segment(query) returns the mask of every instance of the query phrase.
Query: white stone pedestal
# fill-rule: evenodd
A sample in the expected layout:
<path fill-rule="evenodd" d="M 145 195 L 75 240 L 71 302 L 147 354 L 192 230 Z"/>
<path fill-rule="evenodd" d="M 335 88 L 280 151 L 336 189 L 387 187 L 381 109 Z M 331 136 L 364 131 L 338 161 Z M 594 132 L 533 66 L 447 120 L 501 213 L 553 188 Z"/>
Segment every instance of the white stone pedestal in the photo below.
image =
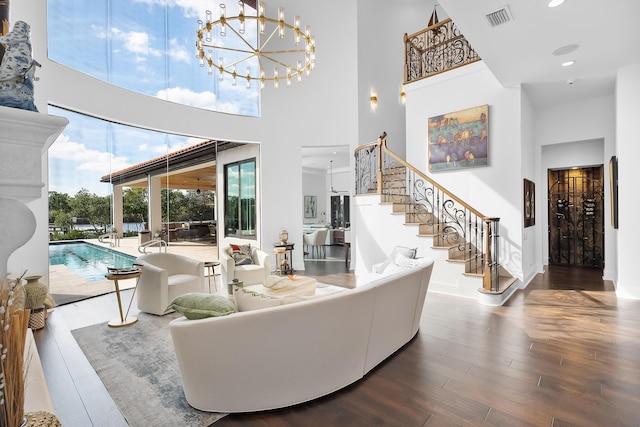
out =
<path fill-rule="evenodd" d="M 0 278 L 7 273 L 7 260 L 12 253 L 31 239 L 36 227 L 36 219 L 33 212 L 24 204 L 42 197 L 42 190 L 45 185 L 42 175 L 42 159 L 45 152 L 67 125 L 69 121 L 65 118 L 8 107 L 0 107 Z"/>

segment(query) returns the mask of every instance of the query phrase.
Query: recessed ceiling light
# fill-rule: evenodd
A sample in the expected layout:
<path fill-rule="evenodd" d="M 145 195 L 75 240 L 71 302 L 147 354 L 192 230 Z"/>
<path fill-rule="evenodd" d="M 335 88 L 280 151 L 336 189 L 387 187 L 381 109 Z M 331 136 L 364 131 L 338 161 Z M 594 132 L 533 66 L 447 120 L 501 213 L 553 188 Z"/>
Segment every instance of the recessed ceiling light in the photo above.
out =
<path fill-rule="evenodd" d="M 553 8 L 559 6 L 563 4 L 565 0 L 551 0 L 550 2 L 549 0 L 548 6 L 549 8 Z"/>
<path fill-rule="evenodd" d="M 576 83 L 576 79 L 568 79 L 566 82 L 567 84 L 572 85 Z"/>
<path fill-rule="evenodd" d="M 574 60 L 571 60 L 564 62 L 562 64 L 561 63 L 562 67 L 567 67 L 572 65 L 575 64 L 576 61 Z"/>

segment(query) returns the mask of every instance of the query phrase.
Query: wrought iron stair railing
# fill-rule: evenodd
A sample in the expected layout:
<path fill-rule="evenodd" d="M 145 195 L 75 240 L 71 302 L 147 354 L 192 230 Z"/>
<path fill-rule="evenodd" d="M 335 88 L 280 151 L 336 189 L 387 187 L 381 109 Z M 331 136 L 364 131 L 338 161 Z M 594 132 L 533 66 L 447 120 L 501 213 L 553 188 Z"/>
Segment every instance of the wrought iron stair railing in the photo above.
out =
<path fill-rule="evenodd" d="M 356 194 L 380 194 L 382 203 L 392 204 L 393 214 L 404 214 L 406 224 L 418 224 L 418 235 L 433 237 L 433 247 L 447 249 L 449 261 L 465 263 L 465 274 L 483 276 L 483 290 L 487 292 L 500 292 L 504 290 L 504 282 L 499 277 L 505 274 L 499 263 L 499 218 L 484 215 L 443 187 L 388 149 L 386 143 L 386 132 L 377 141 L 358 147 L 355 152 L 356 176 Z"/>
<path fill-rule="evenodd" d="M 405 84 L 425 78 L 475 62 L 481 59 L 451 19 L 447 19 L 441 22 L 437 22 L 437 17 L 432 17 L 433 26 L 430 24 L 427 28 L 410 35 L 405 34 L 404 38 L 405 48 Z"/>

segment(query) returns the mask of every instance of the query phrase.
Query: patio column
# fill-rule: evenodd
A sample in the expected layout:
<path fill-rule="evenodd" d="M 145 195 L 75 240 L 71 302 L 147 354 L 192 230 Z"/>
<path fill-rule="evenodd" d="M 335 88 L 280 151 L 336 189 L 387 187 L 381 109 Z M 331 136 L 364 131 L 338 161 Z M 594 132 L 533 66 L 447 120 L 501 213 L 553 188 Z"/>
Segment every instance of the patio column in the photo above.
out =
<path fill-rule="evenodd" d="M 156 232 L 161 232 L 162 230 L 161 192 L 162 188 L 161 176 L 148 176 L 148 190 L 149 198 L 148 207 L 149 229 L 152 233 L 151 237 L 154 237 Z"/>
<path fill-rule="evenodd" d="M 118 237 L 123 237 L 123 185 L 113 185 L 112 214 L 112 220 L 113 226 L 117 231 Z"/>

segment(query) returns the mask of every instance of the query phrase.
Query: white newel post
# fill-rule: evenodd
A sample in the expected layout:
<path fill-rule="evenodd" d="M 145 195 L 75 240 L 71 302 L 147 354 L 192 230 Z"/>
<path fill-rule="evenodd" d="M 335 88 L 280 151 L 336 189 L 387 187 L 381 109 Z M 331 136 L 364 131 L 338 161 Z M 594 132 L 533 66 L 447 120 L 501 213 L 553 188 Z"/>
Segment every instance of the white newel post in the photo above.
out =
<path fill-rule="evenodd" d="M 46 151 L 68 124 L 66 118 L 14 108 L 0 106 L 0 278 L 6 274 L 8 258 L 12 253 L 30 240 L 36 230 L 36 216 L 25 203 L 42 198 L 42 190 L 45 185 L 42 174 L 42 160 Z"/>

